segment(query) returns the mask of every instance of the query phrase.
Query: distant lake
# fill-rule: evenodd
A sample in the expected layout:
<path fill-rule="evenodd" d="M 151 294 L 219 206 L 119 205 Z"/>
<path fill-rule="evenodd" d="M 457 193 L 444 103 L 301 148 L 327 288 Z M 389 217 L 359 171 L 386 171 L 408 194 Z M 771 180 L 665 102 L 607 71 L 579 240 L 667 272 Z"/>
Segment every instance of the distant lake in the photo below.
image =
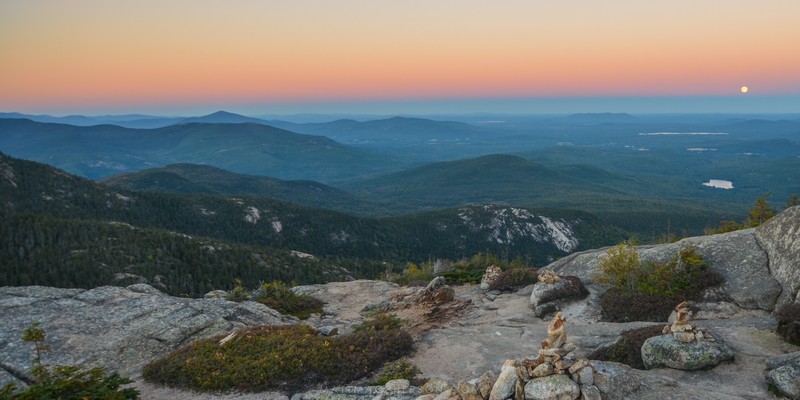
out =
<path fill-rule="evenodd" d="M 711 179 L 707 182 L 704 182 L 703 185 L 715 188 L 726 189 L 734 189 L 732 181 L 715 179 Z"/>

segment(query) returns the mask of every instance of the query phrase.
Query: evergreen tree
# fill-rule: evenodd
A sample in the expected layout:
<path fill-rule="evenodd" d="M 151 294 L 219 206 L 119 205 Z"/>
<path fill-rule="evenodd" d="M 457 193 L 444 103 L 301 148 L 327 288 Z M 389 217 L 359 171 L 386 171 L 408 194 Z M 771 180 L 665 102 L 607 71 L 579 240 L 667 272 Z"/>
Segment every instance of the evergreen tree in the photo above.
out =
<path fill-rule="evenodd" d="M 771 195 L 769 192 L 763 195 L 758 197 L 749 212 L 747 220 L 745 222 L 745 227 L 756 227 L 772 217 L 776 214 L 776 211 L 767 201 Z"/>

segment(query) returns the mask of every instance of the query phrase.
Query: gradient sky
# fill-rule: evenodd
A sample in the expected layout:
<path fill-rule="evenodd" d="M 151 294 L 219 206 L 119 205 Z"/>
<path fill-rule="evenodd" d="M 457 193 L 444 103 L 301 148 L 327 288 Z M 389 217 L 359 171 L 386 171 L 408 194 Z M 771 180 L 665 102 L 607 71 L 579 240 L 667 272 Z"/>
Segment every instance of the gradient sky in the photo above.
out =
<path fill-rule="evenodd" d="M 659 1 L 627 0 L 494 0 L 288 0 L 148 0 L 126 1 L 92 0 L 0 0 L 0 110 L 50 114 L 144 112 L 159 114 L 200 113 L 220 109 L 257 114 L 301 112 L 408 112 L 412 109 L 447 112 L 505 111 L 554 112 L 552 104 L 563 104 L 564 112 L 621 111 L 625 104 L 642 106 L 641 99 L 651 99 L 654 112 L 702 111 L 721 112 L 800 112 L 800 0 L 681 0 Z M 687 98 L 708 109 L 678 110 Z M 743 84 L 751 89 L 746 95 L 738 92 Z"/>

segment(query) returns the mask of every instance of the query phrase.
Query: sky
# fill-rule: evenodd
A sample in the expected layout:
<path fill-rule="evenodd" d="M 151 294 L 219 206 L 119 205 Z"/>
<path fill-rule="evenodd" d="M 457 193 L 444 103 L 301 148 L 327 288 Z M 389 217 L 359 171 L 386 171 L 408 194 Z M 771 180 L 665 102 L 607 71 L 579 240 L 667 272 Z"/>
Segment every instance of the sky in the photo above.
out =
<path fill-rule="evenodd" d="M 90 0 L 0 0 L 0 111 L 61 115 L 70 114 L 148 113 L 158 115 L 195 115 L 222 109 L 254 115 L 278 113 L 463 113 L 486 112 L 528 113 L 587 112 L 800 112 L 800 0 L 673 0 L 669 1 L 523 0 L 288 0 L 148 0 L 126 1 Z"/>

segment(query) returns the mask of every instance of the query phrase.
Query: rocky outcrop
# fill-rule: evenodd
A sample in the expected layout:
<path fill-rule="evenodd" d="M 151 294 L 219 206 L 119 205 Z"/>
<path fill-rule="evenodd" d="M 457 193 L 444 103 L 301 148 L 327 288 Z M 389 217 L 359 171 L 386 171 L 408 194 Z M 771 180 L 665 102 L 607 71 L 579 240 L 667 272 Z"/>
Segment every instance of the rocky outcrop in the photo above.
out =
<path fill-rule="evenodd" d="M 772 275 L 781 285 L 782 291 L 777 302 L 778 307 L 790 302 L 800 302 L 800 266 L 798 262 L 800 258 L 800 206 L 795 206 L 784 211 L 764 223 L 755 230 L 755 236 L 769 259 L 769 268 Z"/>
<path fill-rule="evenodd" d="M 10 375 L 25 379 L 30 379 L 31 361 L 35 355 L 32 346 L 21 339 L 23 330 L 36 321 L 46 333 L 46 343 L 51 349 L 43 355 L 43 363 L 64 365 L 101 366 L 133 378 L 140 375 L 144 364 L 194 340 L 227 333 L 242 326 L 266 324 L 295 323 L 297 319 L 283 316 L 274 310 L 255 302 L 236 303 L 224 300 L 191 299 L 168 296 L 145 284 L 136 284 L 127 288 L 106 286 L 89 290 L 40 287 L 4 287 L 0 288 L 0 354 L 0 366 Z"/>
<path fill-rule="evenodd" d="M 716 300 L 729 299 L 739 307 L 747 309 L 760 309 L 768 311 L 775 309 L 776 302 L 782 290 L 781 284 L 770 274 L 770 262 L 767 254 L 756 239 L 756 229 L 738 231 L 715 235 L 687 238 L 675 243 L 653 246 L 640 246 L 636 248 L 642 262 L 652 261 L 665 263 L 676 256 L 683 247 L 694 247 L 713 270 L 721 274 L 726 281 L 718 292 L 726 298 Z M 585 282 L 590 282 L 600 258 L 607 254 L 607 249 L 599 249 L 571 255 L 544 267 L 561 275 L 575 275 Z M 782 226 L 781 222 L 792 223 L 781 217 L 777 225 Z M 800 242 L 794 241 L 796 247 Z"/>

